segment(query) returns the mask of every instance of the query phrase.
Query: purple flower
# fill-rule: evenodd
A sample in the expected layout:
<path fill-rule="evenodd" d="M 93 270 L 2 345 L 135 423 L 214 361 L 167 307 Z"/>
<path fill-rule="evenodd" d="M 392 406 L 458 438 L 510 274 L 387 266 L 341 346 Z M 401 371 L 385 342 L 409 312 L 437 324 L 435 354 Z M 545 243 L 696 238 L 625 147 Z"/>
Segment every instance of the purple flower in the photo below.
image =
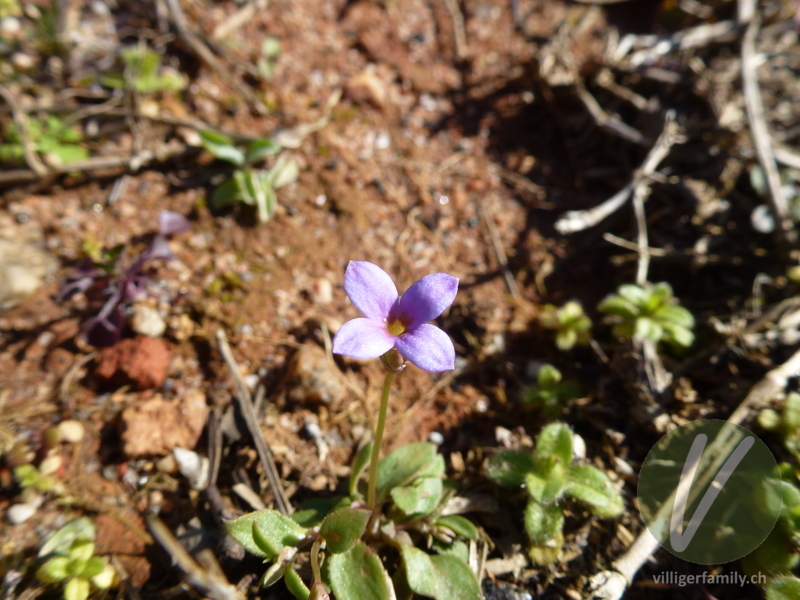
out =
<path fill-rule="evenodd" d="M 427 323 L 440 315 L 455 300 L 459 279 L 443 272 L 426 276 L 415 283 L 400 297 L 390 276 L 378 266 L 366 261 L 351 261 L 346 269 L 344 287 L 350 299 L 366 318 L 356 318 L 344 324 L 336 334 L 333 341 L 333 352 L 359 359 L 376 358 L 395 348 L 407 360 L 430 373 L 454 369 L 455 351 L 452 341 L 446 333 L 437 327 Z"/>

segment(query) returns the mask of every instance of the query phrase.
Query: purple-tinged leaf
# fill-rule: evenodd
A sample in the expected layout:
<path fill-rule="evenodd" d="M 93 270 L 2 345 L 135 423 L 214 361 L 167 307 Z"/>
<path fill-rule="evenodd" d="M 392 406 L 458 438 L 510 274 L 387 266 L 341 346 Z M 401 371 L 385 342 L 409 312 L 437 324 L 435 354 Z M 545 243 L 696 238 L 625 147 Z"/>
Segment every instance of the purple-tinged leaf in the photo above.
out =
<path fill-rule="evenodd" d="M 166 236 L 187 231 L 191 228 L 191 223 L 182 215 L 174 211 L 162 210 L 159 216 L 159 234 Z"/>

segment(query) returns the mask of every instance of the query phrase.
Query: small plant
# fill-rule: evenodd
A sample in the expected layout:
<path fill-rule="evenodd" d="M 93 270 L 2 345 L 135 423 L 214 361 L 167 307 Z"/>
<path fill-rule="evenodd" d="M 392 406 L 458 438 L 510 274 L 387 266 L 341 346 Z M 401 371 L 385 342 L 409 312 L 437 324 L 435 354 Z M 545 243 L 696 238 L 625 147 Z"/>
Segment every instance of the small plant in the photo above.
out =
<path fill-rule="evenodd" d="M 768 583 L 765 589 L 766 600 L 795 600 L 800 597 L 800 579 L 794 576 L 786 575 L 774 579 Z"/>
<path fill-rule="evenodd" d="M 27 135 L 30 143 L 35 151 L 42 155 L 47 163 L 51 165 L 67 165 L 84 160 L 89 156 L 88 150 L 80 145 L 83 139 L 80 129 L 70 126 L 65 126 L 61 120 L 56 115 L 48 115 L 44 120 L 29 118 L 27 122 Z M 24 162 L 24 150 L 21 135 L 16 123 L 11 123 L 8 127 L 5 143 L 0 144 L 0 161 L 18 164 Z"/>
<path fill-rule="evenodd" d="M 127 267 L 120 266 L 126 245 L 121 244 L 109 249 L 89 248 L 89 257 L 79 265 L 76 272 L 65 280 L 57 297 L 57 302 L 64 302 L 78 293 L 94 291 L 105 299 L 99 313 L 88 321 L 81 330 L 81 336 L 90 344 L 97 347 L 113 346 L 120 338 L 124 324 L 124 309 L 139 296 L 143 294 L 150 279 L 141 271 L 148 262 L 155 259 L 170 260 L 172 255 L 167 242 L 168 235 L 188 230 L 190 224 L 182 215 L 169 211 L 162 211 L 159 217 L 159 233 L 155 235 L 147 249 Z"/>
<path fill-rule="evenodd" d="M 546 417 L 555 418 L 561 415 L 566 401 L 580 397 L 580 387 L 573 381 L 562 381 L 562 373 L 552 365 L 546 364 L 540 367 L 537 374 L 537 384 L 524 388 L 521 395 L 521 401 L 524 406 L 540 409 Z"/>
<path fill-rule="evenodd" d="M 85 516 L 70 522 L 60 529 L 47 540 L 39 552 L 39 558 L 48 560 L 37 570 L 36 576 L 42 582 L 52 584 L 63 584 L 63 600 L 86 600 L 89 596 L 92 586 L 102 591 L 109 588 L 116 582 L 116 571 L 102 558 L 94 555 L 95 528 L 91 520 Z"/>
<path fill-rule="evenodd" d="M 259 221 L 264 223 L 273 216 L 277 207 L 276 190 L 295 181 L 300 173 L 296 160 L 283 156 L 279 157 L 270 170 L 255 169 L 252 165 L 281 151 L 281 146 L 267 137 L 254 141 L 244 150 L 237 147 L 231 139 L 217 132 L 205 131 L 200 134 L 204 148 L 217 158 L 228 162 L 238 167 L 233 173 L 231 178 L 225 181 L 215 189 L 210 199 L 210 206 L 215 209 L 239 203 L 256 207 Z"/>
<path fill-rule="evenodd" d="M 330 589 L 337 600 L 410 600 L 415 594 L 437 600 L 481 600 L 479 581 L 467 564 L 468 548 L 464 540 L 476 540 L 479 530 L 465 517 L 444 513 L 446 501 L 453 493 L 453 486 L 444 479 L 445 462 L 433 443 L 415 443 L 399 447 L 379 461 L 391 387 L 394 376 L 406 367 L 405 359 L 426 371 L 445 371 L 454 367 L 455 349 L 447 333 L 427 322 L 439 316 L 454 300 L 459 280 L 442 272 L 422 278 L 400 297 L 389 275 L 369 262 L 350 262 L 345 275 L 345 288 L 352 302 L 366 316 L 346 322 L 335 335 L 332 352 L 362 359 L 381 357 L 386 373 L 373 443 L 364 446 L 354 459 L 346 497 L 316 504 L 289 517 L 271 509 L 248 514 L 227 523 L 230 534 L 249 551 L 271 563 L 260 581 L 265 587 L 281 579 L 296 598 L 328 599 Z M 297 569 L 300 554 L 308 553 L 311 569 L 311 585 L 302 580 Z"/>
<path fill-rule="evenodd" d="M 257 62 L 257 69 L 264 79 L 270 80 L 274 77 L 275 71 L 275 65 L 278 57 L 281 51 L 281 42 L 277 37 L 267 36 L 263 42 L 261 48 L 261 54 Z"/>
<path fill-rule="evenodd" d="M 550 305 L 544 306 L 538 318 L 540 325 L 547 329 L 552 329 L 556 331 L 556 345 L 561 350 L 570 350 L 576 345 L 585 345 L 590 341 L 592 321 L 586 316 L 580 303 L 574 301 L 570 301 L 560 308 Z"/>
<path fill-rule="evenodd" d="M 544 428 L 537 439 L 534 454 L 522 451 L 505 451 L 494 457 L 488 468 L 488 476 L 497 483 L 526 489 L 529 496 L 524 515 L 524 526 L 530 542 L 529 555 L 533 563 L 540 565 L 550 564 L 558 560 L 564 541 L 563 531 L 565 506 L 564 500 L 568 498 L 577 501 L 595 515 L 606 518 L 619 516 L 624 509 L 622 497 L 604 472 L 594 466 L 573 463 L 573 434 L 565 424 L 555 423 Z"/>
<path fill-rule="evenodd" d="M 22 490 L 34 490 L 38 492 L 44 493 L 57 490 L 60 486 L 53 474 L 60 464 L 60 458 L 56 457 L 57 460 L 45 459 L 38 468 L 32 464 L 26 464 L 20 465 L 14 468 L 14 476 Z"/>
<path fill-rule="evenodd" d="M 764 573 L 774 575 L 786 574 L 800 564 L 800 549 L 797 542 L 800 538 L 800 489 L 789 480 L 793 477 L 791 466 L 785 463 L 779 467 L 780 473 L 764 482 L 762 486 L 752 491 L 758 495 L 758 505 L 772 518 L 777 519 L 774 527 L 761 545 L 741 560 L 745 571 L 751 574 Z"/>
<path fill-rule="evenodd" d="M 800 394 L 791 391 L 786 397 L 780 413 L 771 408 L 763 409 L 759 414 L 758 419 L 759 425 L 765 429 L 779 433 L 787 450 L 793 454 L 797 460 L 800 460 Z"/>
<path fill-rule="evenodd" d="M 121 56 L 125 70 L 109 72 L 101 76 L 100 80 L 103 85 L 115 89 L 124 89 L 129 86 L 141 93 L 149 93 L 167 91 L 180 91 L 186 87 L 186 80 L 181 74 L 161 65 L 161 57 L 155 50 L 142 46 L 132 46 L 122 49 Z"/>
<path fill-rule="evenodd" d="M 688 310 L 678 305 L 671 288 L 666 282 L 644 287 L 631 284 L 620 285 L 617 294 L 604 299 L 598 307 L 599 311 L 617 317 L 619 321 L 614 327 L 614 334 L 621 337 L 636 337 L 649 340 L 655 343 L 662 341 L 678 348 L 691 346 L 694 340 L 694 318 Z"/>

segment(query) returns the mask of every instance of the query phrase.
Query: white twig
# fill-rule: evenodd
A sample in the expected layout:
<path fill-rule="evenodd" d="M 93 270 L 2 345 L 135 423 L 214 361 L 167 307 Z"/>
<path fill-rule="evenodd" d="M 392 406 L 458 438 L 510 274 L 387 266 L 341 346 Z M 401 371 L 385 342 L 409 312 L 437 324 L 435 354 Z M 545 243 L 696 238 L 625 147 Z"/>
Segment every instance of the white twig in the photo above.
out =
<path fill-rule="evenodd" d="M 453 22 L 455 47 L 456 55 L 459 60 L 463 59 L 467 56 L 468 52 L 464 18 L 459 6 L 458 0 L 445 0 L 445 4 Z"/>
<path fill-rule="evenodd" d="M 644 207 L 644 203 L 650 192 L 650 186 L 646 180 L 642 180 L 636 187 L 633 196 L 633 203 L 638 232 L 637 243 L 639 256 L 636 279 L 637 285 L 642 286 L 646 285 L 650 259 L 650 253 L 648 247 L 648 239 L 646 217 Z"/>
<path fill-rule="evenodd" d="M 598 206 L 591 209 L 580 211 L 568 211 L 555 224 L 556 229 L 562 234 L 569 234 L 585 230 L 597 224 L 623 206 L 640 184 L 651 177 L 660 163 L 669 153 L 674 144 L 682 143 L 684 139 L 680 127 L 675 120 L 675 111 L 668 111 L 666 116 L 664 129 L 642 165 L 634 174 L 632 181 L 616 194 Z"/>
<path fill-rule="evenodd" d="M 742 23 L 747 23 L 747 28 L 742 41 L 741 51 L 743 88 L 748 118 L 759 162 L 765 174 L 769 196 L 769 202 L 779 234 L 784 242 L 792 245 L 797 242 L 797 233 L 793 227 L 788 205 L 781 191 L 781 183 L 773 149 L 772 140 L 767 124 L 757 76 L 758 57 L 756 51 L 756 42 L 759 26 L 759 18 L 755 11 L 756 4 L 755 0 L 739 0 L 739 18 Z"/>
<path fill-rule="evenodd" d="M 611 115 L 604 110 L 597 101 L 588 91 L 580 81 L 576 86 L 576 90 L 580 99 L 600 127 L 615 133 L 627 140 L 640 145 L 647 146 L 649 142 L 646 137 L 637 130 L 623 122 L 620 118 L 615 115 Z"/>

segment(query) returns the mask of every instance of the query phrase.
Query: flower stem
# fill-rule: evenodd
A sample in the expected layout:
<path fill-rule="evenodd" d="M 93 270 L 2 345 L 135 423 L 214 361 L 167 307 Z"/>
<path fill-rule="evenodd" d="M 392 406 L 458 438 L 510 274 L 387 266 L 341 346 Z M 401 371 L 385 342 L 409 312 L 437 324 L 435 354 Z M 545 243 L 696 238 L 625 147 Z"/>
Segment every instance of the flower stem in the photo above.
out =
<path fill-rule="evenodd" d="M 385 426 L 390 390 L 392 382 L 396 373 L 390 371 L 386 373 L 381 398 L 378 419 L 376 427 L 372 450 L 368 478 L 368 485 L 367 508 L 374 513 L 377 501 L 376 494 L 378 465 L 380 453 L 381 444 Z"/>

